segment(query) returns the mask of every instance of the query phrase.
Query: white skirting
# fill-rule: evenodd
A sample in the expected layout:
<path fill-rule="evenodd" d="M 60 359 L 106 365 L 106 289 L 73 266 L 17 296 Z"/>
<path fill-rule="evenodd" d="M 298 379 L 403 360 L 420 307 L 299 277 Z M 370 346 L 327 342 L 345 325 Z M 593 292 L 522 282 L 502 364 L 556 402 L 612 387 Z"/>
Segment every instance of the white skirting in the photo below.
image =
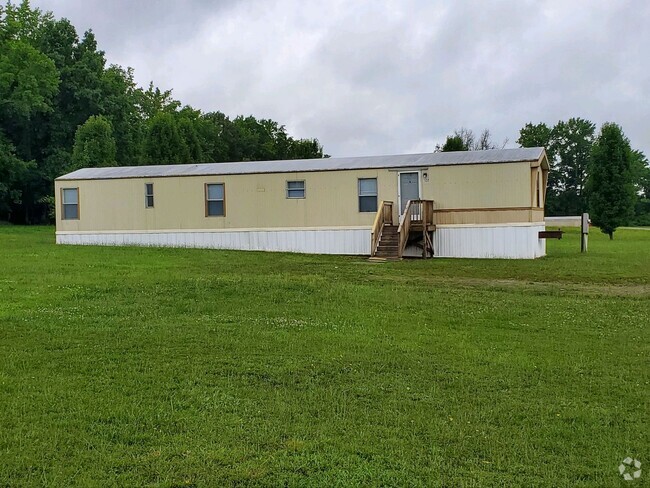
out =
<path fill-rule="evenodd" d="M 195 230 L 175 231 L 57 232 L 55 241 L 59 244 L 88 245 L 178 247 L 293 252 L 319 254 L 370 255 L 370 228 L 323 228 L 295 229 L 246 229 L 222 231 Z M 538 238 L 538 232 L 545 230 L 544 224 L 505 224 L 481 226 L 472 225 L 452 226 L 439 226 L 433 234 L 434 254 L 438 257 L 529 259 L 546 255 L 545 240 Z M 404 256 L 421 256 L 421 250 L 409 247 Z"/>
<path fill-rule="evenodd" d="M 131 231 L 101 232 L 56 232 L 56 244 L 127 246 L 178 247 L 288 252 L 323 254 L 370 255 L 370 228 L 327 228 L 325 229 L 266 229 L 222 231 L 205 231 L 201 230 L 148 232 Z"/>
<path fill-rule="evenodd" d="M 544 223 L 520 225 L 511 224 L 482 226 L 438 226 L 433 235 L 434 252 L 436 257 L 492 258 L 521 259 L 530 259 L 546 256 L 546 240 L 538 238 L 538 233 L 545 230 Z"/>

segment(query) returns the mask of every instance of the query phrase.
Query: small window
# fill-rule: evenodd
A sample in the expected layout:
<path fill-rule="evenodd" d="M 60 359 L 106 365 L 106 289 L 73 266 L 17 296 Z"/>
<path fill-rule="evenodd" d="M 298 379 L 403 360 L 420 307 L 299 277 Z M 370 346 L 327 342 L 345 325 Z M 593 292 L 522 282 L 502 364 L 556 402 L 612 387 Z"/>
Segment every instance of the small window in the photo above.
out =
<path fill-rule="evenodd" d="M 154 206 L 154 196 L 153 183 L 146 183 L 145 186 L 145 207 L 148 208 L 153 208 Z"/>
<path fill-rule="evenodd" d="M 377 178 L 360 178 L 358 181 L 359 211 L 360 212 L 376 212 L 378 207 L 377 204 Z"/>
<path fill-rule="evenodd" d="M 542 207 L 541 194 L 541 189 L 540 174 L 541 173 L 537 172 L 536 185 L 536 193 L 537 207 L 541 208 Z"/>
<path fill-rule="evenodd" d="M 225 216 L 225 191 L 224 184 L 206 184 L 206 216 Z"/>
<path fill-rule="evenodd" d="M 72 220 L 79 219 L 79 188 L 62 188 L 62 220 Z"/>
<path fill-rule="evenodd" d="M 300 199 L 305 199 L 305 180 L 300 180 L 298 181 L 287 181 L 286 194 L 287 198 Z"/>

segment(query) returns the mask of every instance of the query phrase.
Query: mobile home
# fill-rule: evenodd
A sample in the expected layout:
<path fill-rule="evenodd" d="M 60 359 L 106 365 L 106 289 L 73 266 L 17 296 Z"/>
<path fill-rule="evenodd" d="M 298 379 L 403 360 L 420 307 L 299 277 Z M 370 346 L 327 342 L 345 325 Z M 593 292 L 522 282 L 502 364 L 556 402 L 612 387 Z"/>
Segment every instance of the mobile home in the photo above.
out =
<path fill-rule="evenodd" d="M 543 147 L 515 149 L 301 160 L 90 168 L 77 170 L 56 179 L 56 242 L 62 244 L 169 246 L 401 257 L 409 255 L 443 257 L 505 258 L 536 258 L 545 254 L 545 242 L 538 234 L 544 230 L 544 202 L 549 164 Z"/>

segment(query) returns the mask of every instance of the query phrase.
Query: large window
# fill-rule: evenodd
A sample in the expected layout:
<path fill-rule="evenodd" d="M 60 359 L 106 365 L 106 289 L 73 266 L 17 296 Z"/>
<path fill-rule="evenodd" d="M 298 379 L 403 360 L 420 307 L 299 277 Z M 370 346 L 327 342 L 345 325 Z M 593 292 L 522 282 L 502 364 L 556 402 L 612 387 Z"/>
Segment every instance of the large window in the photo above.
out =
<path fill-rule="evenodd" d="M 378 207 L 377 202 L 377 178 L 360 178 L 358 182 L 359 212 L 376 212 Z"/>
<path fill-rule="evenodd" d="M 206 184 L 205 190 L 206 196 L 206 216 L 225 216 L 225 191 L 224 184 L 221 183 L 217 184 Z"/>
<path fill-rule="evenodd" d="M 79 219 L 79 188 L 62 188 L 62 220 L 72 220 Z"/>
<path fill-rule="evenodd" d="M 145 207 L 148 208 L 153 208 L 154 206 L 154 196 L 153 183 L 145 183 Z"/>
<path fill-rule="evenodd" d="M 286 196 L 290 199 L 305 199 L 305 180 L 299 180 L 297 181 L 287 181 Z"/>

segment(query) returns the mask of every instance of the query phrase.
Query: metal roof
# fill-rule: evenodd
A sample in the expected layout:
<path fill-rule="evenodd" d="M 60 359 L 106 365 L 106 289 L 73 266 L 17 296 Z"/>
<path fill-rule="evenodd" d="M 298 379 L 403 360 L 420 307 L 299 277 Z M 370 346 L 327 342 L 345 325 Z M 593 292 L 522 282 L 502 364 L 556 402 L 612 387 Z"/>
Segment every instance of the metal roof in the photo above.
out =
<path fill-rule="evenodd" d="M 142 178 L 182 176 L 225 175 L 267 173 L 283 173 L 344 170 L 421 167 L 472 164 L 508 163 L 512 162 L 537 161 L 543 153 L 543 147 L 525 148 L 473 151 L 443 152 L 416 154 L 358 157 L 349 157 L 297 160 L 287 160 L 269 161 L 163 165 L 120 167 L 83 168 L 60 177 L 56 180 L 72 180 Z"/>

